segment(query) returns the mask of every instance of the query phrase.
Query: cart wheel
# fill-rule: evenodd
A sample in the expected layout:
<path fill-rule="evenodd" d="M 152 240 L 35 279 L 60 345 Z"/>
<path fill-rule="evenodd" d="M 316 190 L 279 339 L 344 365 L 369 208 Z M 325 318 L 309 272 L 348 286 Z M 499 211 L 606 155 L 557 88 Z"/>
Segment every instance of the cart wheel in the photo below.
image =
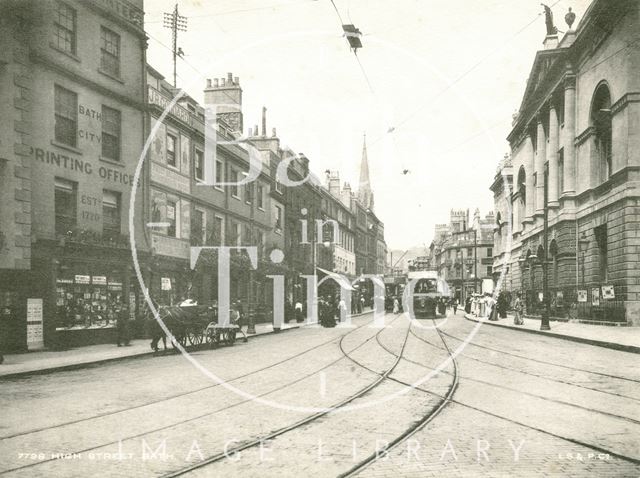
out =
<path fill-rule="evenodd" d="M 235 343 L 236 339 L 236 333 L 237 333 L 236 329 L 230 329 L 227 333 L 227 342 L 229 345 L 233 345 Z"/>
<path fill-rule="evenodd" d="M 196 346 L 201 344 L 203 340 L 202 333 L 198 331 L 190 331 L 187 335 L 190 344 Z"/>
<path fill-rule="evenodd" d="M 210 329 L 209 328 L 206 332 L 206 341 L 209 347 L 213 349 L 216 345 L 216 334 L 214 330 Z"/>

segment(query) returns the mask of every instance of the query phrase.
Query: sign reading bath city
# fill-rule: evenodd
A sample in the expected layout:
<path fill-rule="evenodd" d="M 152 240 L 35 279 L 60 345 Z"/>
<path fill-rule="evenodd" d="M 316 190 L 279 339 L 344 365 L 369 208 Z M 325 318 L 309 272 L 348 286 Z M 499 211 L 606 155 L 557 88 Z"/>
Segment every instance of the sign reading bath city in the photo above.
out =
<path fill-rule="evenodd" d="M 27 298 L 27 346 L 29 350 L 35 350 L 44 348 L 43 333 L 43 302 L 41 298 Z"/>

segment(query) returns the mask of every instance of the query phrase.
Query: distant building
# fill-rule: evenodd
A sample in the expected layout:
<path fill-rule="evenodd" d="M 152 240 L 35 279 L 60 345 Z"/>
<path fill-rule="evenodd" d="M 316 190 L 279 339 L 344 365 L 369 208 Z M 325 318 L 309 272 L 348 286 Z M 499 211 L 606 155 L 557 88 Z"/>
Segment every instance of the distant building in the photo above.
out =
<path fill-rule="evenodd" d="M 454 297 L 463 302 L 470 294 L 483 292 L 483 281 L 492 278 L 493 248 L 493 230 L 495 219 L 493 212 L 487 214 L 483 219 L 480 215 L 480 211 L 476 209 L 471 223 L 468 210 L 451 210 L 449 223 L 446 228 L 441 225 L 436 225 L 436 232 L 430 248 L 429 269 L 437 270 L 442 278 L 448 282 Z"/>

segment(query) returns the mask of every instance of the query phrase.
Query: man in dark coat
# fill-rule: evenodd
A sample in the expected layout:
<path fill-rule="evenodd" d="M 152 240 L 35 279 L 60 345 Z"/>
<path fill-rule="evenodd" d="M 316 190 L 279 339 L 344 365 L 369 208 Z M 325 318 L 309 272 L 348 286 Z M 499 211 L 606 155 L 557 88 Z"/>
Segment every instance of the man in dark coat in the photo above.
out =
<path fill-rule="evenodd" d="M 117 332 L 117 346 L 119 347 L 123 345 L 128 346 L 130 345 L 129 328 L 129 311 L 127 307 L 123 306 L 116 306 L 116 311 L 115 309 L 117 320 L 116 326 Z"/>

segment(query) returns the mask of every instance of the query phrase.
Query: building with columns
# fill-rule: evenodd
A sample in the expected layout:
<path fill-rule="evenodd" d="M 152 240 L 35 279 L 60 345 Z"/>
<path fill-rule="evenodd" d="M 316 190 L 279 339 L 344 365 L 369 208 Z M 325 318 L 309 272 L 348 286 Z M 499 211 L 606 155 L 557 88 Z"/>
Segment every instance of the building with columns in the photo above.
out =
<path fill-rule="evenodd" d="M 507 272 L 506 286 L 514 291 L 522 291 L 529 313 L 539 313 L 543 303 L 543 259 L 546 255 L 552 317 L 577 315 L 579 319 L 603 322 L 637 322 L 640 318 L 640 287 L 638 219 L 638 185 L 640 165 L 640 50 L 637 46 L 637 26 L 640 19 L 640 3 L 630 0 L 594 0 L 577 26 L 573 26 L 575 15 L 570 12 L 566 15 L 568 30 L 561 38 L 548 30 L 542 49 L 536 54 L 523 98 L 508 138 L 511 148 L 511 166 L 503 165 L 501 174 L 492 187 L 501 221 L 498 225 L 498 237 L 503 248 L 510 241 L 510 245 L 493 273 Z M 543 240 L 545 205 L 545 180 L 547 185 L 549 234 L 547 244 Z M 509 199 L 512 212 L 512 229 L 505 225 L 505 210 L 504 197 Z M 506 187 L 512 173 L 513 188 Z"/>

